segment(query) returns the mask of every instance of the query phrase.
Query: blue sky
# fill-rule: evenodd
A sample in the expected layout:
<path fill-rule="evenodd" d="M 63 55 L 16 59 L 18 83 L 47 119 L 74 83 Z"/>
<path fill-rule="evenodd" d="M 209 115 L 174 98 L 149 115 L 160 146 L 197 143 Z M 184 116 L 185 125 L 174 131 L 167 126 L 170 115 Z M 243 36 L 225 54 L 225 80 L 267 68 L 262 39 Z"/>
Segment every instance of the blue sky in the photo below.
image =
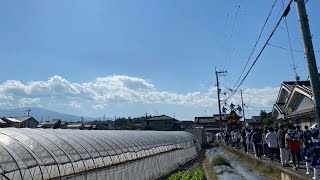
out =
<path fill-rule="evenodd" d="M 196 116 L 218 113 L 214 77 L 215 68 L 228 71 L 228 75 L 220 78 L 222 88 L 233 88 L 252 49 L 274 1 L 227 0 L 223 1 L 202 0 L 198 1 L 186 0 L 120 0 L 97 0 L 93 1 L 71 0 L 67 1 L 30 0 L 28 1 L 0 1 L 0 57 L 1 61 L 0 92 L 0 108 L 11 108 L 29 106 L 36 106 L 71 114 L 97 117 L 105 115 L 110 116 L 139 116 L 146 113 L 154 115 L 159 114 L 175 115 L 179 119 L 192 119 Z M 246 116 L 257 115 L 260 109 L 270 110 L 276 98 L 281 82 L 294 80 L 294 74 L 291 65 L 293 64 L 290 51 L 268 46 L 244 83 L 241 87 L 244 91 L 245 102 L 248 106 Z M 320 51 L 320 23 L 319 1 L 309 0 L 306 5 L 309 17 L 315 51 Z M 296 50 L 303 50 L 295 4 L 292 4 L 287 20 L 292 48 Z M 255 57 L 275 25 L 280 10 L 288 1 L 279 0 L 276 5 L 253 57 Z M 286 25 L 282 22 L 269 44 L 285 47 L 289 47 Z M 297 71 L 303 81 L 308 77 L 304 55 L 300 52 L 293 52 L 294 62 L 298 66 Z M 229 102 L 239 103 L 239 94 L 236 94 Z M 316 52 L 316 59 L 320 58 L 319 52 Z"/>

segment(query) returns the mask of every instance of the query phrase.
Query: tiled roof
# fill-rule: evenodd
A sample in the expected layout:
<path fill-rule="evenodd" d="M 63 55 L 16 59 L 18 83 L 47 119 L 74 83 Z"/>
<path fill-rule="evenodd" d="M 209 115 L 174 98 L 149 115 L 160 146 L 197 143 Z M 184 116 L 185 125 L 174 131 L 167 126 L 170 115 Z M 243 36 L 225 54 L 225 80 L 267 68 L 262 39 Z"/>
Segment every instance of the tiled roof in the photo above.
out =
<path fill-rule="evenodd" d="M 291 113 L 284 117 L 289 118 L 299 116 L 301 116 L 309 113 L 313 113 L 315 112 L 315 108 L 313 107 L 309 108 L 308 108 L 297 111 L 295 111 Z"/>
<path fill-rule="evenodd" d="M 53 120 L 51 121 L 46 121 L 41 124 L 45 125 L 54 125 L 60 121 L 61 120 Z"/>
<path fill-rule="evenodd" d="M 7 122 L 6 122 L 0 118 L 0 124 L 7 124 Z"/>
<path fill-rule="evenodd" d="M 67 127 L 80 127 L 84 125 L 80 123 L 75 123 L 67 125 Z"/>
<path fill-rule="evenodd" d="M 312 92 L 310 84 L 310 81 L 290 81 L 286 82 L 283 82 L 283 86 L 284 86 L 290 91 L 292 91 L 294 87 L 296 87 L 305 92 L 311 95 L 312 97 Z"/>
<path fill-rule="evenodd" d="M 20 123 L 31 118 L 32 117 L 10 117 L 8 118 L 4 118 L 12 122 L 16 122 Z"/>
<path fill-rule="evenodd" d="M 275 108 L 277 108 L 277 109 L 281 114 L 285 114 L 286 115 L 292 112 L 292 110 L 291 109 L 285 108 L 285 104 L 283 103 L 278 103 L 274 104 Z"/>
<path fill-rule="evenodd" d="M 173 118 L 166 115 L 162 115 L 160 116 L 155 116 L 151 118 L 147 119 L 147 121 L 173 121 L 171 120 L 177 121 L 177 120 Z"/>

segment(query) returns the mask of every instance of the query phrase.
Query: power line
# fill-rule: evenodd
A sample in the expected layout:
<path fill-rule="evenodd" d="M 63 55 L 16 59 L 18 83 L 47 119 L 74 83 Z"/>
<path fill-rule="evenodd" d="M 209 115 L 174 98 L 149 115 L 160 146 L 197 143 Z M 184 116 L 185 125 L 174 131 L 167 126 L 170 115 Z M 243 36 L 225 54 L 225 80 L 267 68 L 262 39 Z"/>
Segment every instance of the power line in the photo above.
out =
<path fill-rule="evenodd" d="M 292 50 L 286 47 L 281 46 L 272 44 L 270 43 L 268 43 L 268 45 L 274 47 L 285 50 L 291 51 Z M 302 50 L 298 50 L 292 49 L 293 52 L 299 52 L 304 53 L 304 51 Z M 320 52 L 320 51 L 315 50 L 314 52 Z"/>
<path fill-rule="evenodd" d="M 281 22 L 284 17 L 288 14 L 290 10 L 290 6 L 293 0 L 290 0 L 290 1 L 287 7 L 283 13 L 281 17 L 278 21 L 271 33 L 261 50 L 258 55 L 249 69 L 246 74 L 241 81 L 236 87 L 233 91 L 228 97 L 226 100 L 228 100 L 231 96 L 235 95 L 234 94 L 242 84 L 247 77 L 250 72 L 255 64 L 256 64 L 257 61 L 268 44 L 268 43 L 274 34 L 277 28 Z"/>
<path fill-rule="evenodd" d="M 293 65 L 292 65 L 294 73 L 295 73 L 295 78 L 297 81 L 301 78 L 298 77 L 297 71 L 297 67 L 295 63 L 293 53 L 291 41 L 290 35 L 288 27 L 288 24 L 286 18 L 284 18 L 285 26 L 286 26 L 286 30 L 288 38 L 289 45 L 290 49 L 291 57 Z M 282 0 L 282 5 L 284 5 L 284 0 Z"/>
<path fill-rule="evenodd" d="M 258 43 L 259 42 L 265 27 L 271 15 L 276 4 L 278 0 L 275 0 L 267 17 L 261 30 L 257 40 L 256 41 L 254 46 L 250 54 L 248 59 L 247 60 L 245 65 L 240 75 L 235 84 L 234 88 L 234 90 L 240 80 L 245 70 L 246 69 L 249 62 L 253 54 Z"/>
<path fill-rule="evenodd" d="M 232 55 L 234 51 L 234 47 L 232 51 L 231 48 L 232 50 L 231 43 L 228 43 L 225 51 L 226 52 L 224 60 L 223 68 L 227 68 L 229 66 L 231 57 L 231 53 Z M 230 37 L 230 41 L 233 41 L 234 37 L 234 31 L 236 26 L 239 13 L 240 7 L 240 1 L 238 1 L 237 9 L 236 10 L 234 20 L 233 20 L 231 32 L 229 36 Z M 228 40 L 224 41 L 227 42 L 227 41 Z M 225 38 L 227 37 L 226 35 Z"/>

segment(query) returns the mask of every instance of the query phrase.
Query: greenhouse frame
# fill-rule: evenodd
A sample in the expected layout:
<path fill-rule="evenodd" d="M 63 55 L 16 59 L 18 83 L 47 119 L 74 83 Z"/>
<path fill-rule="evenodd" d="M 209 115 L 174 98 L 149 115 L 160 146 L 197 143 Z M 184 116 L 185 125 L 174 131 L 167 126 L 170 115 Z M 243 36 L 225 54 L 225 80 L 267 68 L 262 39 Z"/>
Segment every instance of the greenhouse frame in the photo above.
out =
<path fill-rule="evenodd" d="M 47 179 L 131 179 L 154 179 L 159 178 L 169 173 L 181 165 L 197 157 L 199 149 L 199 145 L 192 134 L 183 131 L 175 132 L 153 131 L 104 131 L 54 129 L 0 128 L 0 180 L 10 179 L 32 179 L 36 180 Z"/>

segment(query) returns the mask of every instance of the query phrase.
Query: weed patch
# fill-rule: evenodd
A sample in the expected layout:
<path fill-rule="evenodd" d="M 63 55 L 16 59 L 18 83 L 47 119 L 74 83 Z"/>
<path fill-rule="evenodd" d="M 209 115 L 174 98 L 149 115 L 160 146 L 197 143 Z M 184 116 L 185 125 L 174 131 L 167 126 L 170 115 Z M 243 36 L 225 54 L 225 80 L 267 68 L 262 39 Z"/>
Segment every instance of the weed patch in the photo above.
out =
<path fill-rule="evenodd" d="M 230 166 L 230 161 L 229 163 L 228 159 L 227 159 L 223 156 L 220 155 L 216 156 L 214 159 L 213 157 L 212 164 L 214 166 L 223 165 Z"/>
<path fill-rule="evenodd" d="M 205 177 L 204 173 L 202 169 L 195 169 L 197 170 L 190 171 L 186 170 L 188 171 L 180 171 L 176 173 L 171 175 L 172 176 L 169 176 L 168 180 L 204 180 L 205 178 Z"/>

